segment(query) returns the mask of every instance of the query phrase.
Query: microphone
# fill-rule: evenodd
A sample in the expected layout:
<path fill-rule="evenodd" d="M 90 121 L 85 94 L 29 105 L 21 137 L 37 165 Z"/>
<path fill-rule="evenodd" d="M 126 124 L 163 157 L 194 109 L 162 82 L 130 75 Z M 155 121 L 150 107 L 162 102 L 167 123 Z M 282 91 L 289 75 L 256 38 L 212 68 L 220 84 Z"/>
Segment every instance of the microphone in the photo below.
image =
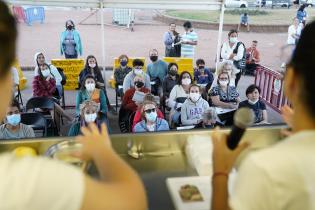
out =
<path fill-rule="evenodd" d="M 232 127 L 232 129 L 228 137 L 227 144 L 228 148 L 232 150 L 234 150 L 238 145 L 244 133 L 249 126 L 253 125 L 254 121 L 254 114 L 252 110 L 248 108 L 243 107 L 243 108 L 238 109 L 234 115 L 234 124 Z"/>

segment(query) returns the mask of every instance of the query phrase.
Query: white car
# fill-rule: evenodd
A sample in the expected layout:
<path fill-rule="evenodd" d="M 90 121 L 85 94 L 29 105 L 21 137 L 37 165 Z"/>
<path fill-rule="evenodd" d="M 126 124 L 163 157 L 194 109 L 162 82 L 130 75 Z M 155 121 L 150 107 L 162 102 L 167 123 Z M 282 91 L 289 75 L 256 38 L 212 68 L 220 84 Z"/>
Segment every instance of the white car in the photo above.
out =
<path fill-rule="evenodd" d="M 248 3 L 247 1 L 239 0 L 226 0 L 225 3 L 225 7 L 228 8 L 246 8 L 248 7 Z"/>

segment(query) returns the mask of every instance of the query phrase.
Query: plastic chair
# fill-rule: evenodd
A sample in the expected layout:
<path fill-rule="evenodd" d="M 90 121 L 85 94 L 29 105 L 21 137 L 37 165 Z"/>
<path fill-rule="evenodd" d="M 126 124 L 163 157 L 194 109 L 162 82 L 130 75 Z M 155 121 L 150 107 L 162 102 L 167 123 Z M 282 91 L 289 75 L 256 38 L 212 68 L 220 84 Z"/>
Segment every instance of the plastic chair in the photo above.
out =
<path fill-rule="evenodd" d="M 34 131 L 38 130 L 42 130 L 43 132 L 43 137 L 46 137 L 47 135 L 47 121 L 43 114 L 35 112 L 33 113 L 22 113 L 21 116 L 21 123 L 28 125 L 30 125 L 33 129 Z"/>

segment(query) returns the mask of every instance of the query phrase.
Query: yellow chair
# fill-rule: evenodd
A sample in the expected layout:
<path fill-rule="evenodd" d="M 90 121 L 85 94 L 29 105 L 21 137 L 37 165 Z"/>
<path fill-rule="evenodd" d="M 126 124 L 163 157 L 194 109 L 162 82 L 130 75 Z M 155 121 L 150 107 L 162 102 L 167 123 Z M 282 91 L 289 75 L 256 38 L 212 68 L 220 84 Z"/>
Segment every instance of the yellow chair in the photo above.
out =
<path fill-rule="evenodd" d="M 193 64 L 193 59 L 191 58 L 172 57 L 164 57 L 163 60 L 168 63 L 176 63 L 178 66 L 178 73 L 180 74 L 184 71 L 188 71 L 193 77 L 194 73 Z"/>

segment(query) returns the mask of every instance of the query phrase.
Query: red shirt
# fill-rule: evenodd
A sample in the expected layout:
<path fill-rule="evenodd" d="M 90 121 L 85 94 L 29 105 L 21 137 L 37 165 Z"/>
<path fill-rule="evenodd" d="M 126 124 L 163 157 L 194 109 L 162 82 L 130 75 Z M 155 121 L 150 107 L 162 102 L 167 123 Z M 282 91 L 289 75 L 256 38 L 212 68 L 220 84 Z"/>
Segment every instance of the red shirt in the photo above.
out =
<path fill-rule="evenodd" d="M 256 63 L 256 64 L 260 62 L 260 55 L 257 49 L 252 49 L 252 47 L 251 47 L 247 49 L 246 52 L 247 57 L 246 62 L 248 64 L 252 63 Z M 257 60 L 253 62 L 251 58 L 255 58 Z"/>
<path fill-rule="evenodd" d="M 123 97 L 122 104 L 122 106 L 126 109 L 133 111 L 131 112 L 136 112 L 137 110 L 137 106 L 136 104 L 132 99 L 136 90 L 135 88 L 130 88 L 130 89 L 126 91 Z M 143 87 L 139 90 L 140 92 L 149 93 L 150 91 L 150 90 L 144 87 Z"/>

